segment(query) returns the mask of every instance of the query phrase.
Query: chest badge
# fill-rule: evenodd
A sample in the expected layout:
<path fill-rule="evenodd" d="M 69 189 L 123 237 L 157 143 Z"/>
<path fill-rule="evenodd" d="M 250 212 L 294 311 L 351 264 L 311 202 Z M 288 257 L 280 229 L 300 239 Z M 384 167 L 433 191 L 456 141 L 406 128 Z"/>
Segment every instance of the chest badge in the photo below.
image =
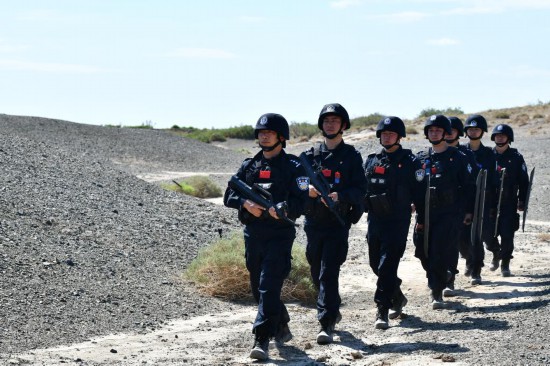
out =
<path fill-rule="evenodd" d="M 298 187 L 300 190 L 305 191 L 309 189 L 309 177 L 305 176 L 300 176 L 302 177 L 297 177 L 296 179 Z"/>

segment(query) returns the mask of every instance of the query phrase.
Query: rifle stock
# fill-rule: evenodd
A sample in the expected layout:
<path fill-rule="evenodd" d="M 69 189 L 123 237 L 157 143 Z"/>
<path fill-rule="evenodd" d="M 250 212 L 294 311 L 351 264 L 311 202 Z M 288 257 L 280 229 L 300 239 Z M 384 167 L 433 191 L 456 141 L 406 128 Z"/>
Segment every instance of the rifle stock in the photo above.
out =
<path fill-rule="evenodd" d="M 300 226 L 286 216 L 286 202 L 282 202 L 278 204 L 274 204 L 272 201 L 271 194 L 267 191 L 258 186 L 251 187 L 247 184 L 238 178 L 237 176 L 233 175 L 228 183 L 230 188 L 236 191 L 242 195 L 246 198 L 262 206 L 267 209 L 273 207 L 275 210 L 279 218 L 295 226 Z M 264 197 L 262 194 L 269 197 L 269 198 Z"/>
<path fill-rule="evenodd" d="M 325 203 L 330 211 L 334 214 L 337 219 L 342 226 L 346 226 L 346 222 L 341 216 L 337 209 L 336 204 L 329 195 L 330 193 L 330 187 L 324 176 L 321 174 L 316 173 L 306 157 L 305 153 L 301 153 L 299 157 L 301 163 L 306 173 L 310 179 L 310 182 L 320 194 Z"/>

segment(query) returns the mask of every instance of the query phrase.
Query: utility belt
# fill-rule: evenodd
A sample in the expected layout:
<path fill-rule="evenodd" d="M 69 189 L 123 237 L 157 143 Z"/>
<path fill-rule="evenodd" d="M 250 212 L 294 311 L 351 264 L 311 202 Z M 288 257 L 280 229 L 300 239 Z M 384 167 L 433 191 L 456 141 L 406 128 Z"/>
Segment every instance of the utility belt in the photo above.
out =
<path fill-rule="evenodd" d="M 319 198 L 314 201 L 314 205 L 313 209 L 309 215 L 314 221 L 331 223 L 334 222 L 338 223 L 338 220 L 334 213 L 329 210 Z M 351 205 L 347 203 L 340 202 L 336 202 L 335 207 L 341 218 L 347 219 L 351 209 Z"/>
<path fill-rule="evenodd" d="M 369 212 L 379 216 L 387 216 L 391 214 L 393 210 L 392 211 L 392 206 L 391 201 L 387 193 L 383 193 L 379 194 L 368 194 L 365 198 L 365 205 L 368 211 Z"/>
<path fill-rule="evenodd" d="M 430 187 L 430 208 L 439 209 L 447 207 L 453 205 L 457 202 L 458 198 L 458 192 L 454 189 L 443 189 L 435 187 Z"/>

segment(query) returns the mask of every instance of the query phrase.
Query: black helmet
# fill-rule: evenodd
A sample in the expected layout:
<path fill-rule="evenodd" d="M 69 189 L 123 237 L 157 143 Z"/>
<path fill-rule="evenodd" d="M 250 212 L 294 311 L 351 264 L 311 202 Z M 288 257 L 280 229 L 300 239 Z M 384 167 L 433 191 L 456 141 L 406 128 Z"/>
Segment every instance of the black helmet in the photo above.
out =
<path fill-rule="evenodd" d="M 434 126 L 438 127 L 443 128 L 445 133 L 448 134 L 452 134 L 451 123 L 447 117 L 443 115 L 433 115 L 427 119 L 424 125 L 424 133 L 427 138 L 428 136 L 428 131 L 429 127 Z"/>
<path fill-rule="evenodd" d="M 492 132 L 491 136 L 491 140 L 494 141 L 495 139 L 495 135 L 498 134 L 503 134 L 507 136 L 509 140 L 509 142 L 513 142 L 514 141 L 514 137 L 513 130 L 509 125 L 505 124 L 500 124 L 496 126 L 495 126 Z"/>
<path fill-rule="evenodd" d="M 488 132 L 487 127 L 487 122 L 486 120 L 483 116 L 476 114 L 469 116 L 466 121 L 464 128 L 464 131 L 468 131 L 466 130 L 471 127 L 476 127 L 482 129 L 482 131 L 487 132 Z"/>
<path fill-rule="evenodd" d="M 391 131 L 397 133 L 401 137 L 406 137 L 406 132 L 404 122 L 398 117 L 393 116 L 389 116 L 384 118 L 380 120 L 376 128 L 376 135 L 379 139 L 383 131 Z"/>
<path fill-rule="evenodd" d="M 464 129 L 463 122 L 457 117 L 448 117 L 449 120 L 451 124 L 451 128 L 454 129 L 456 129 L 458 132 L 458 136 L 464 136 Z"/>
<path fill-rule="evenodd" d="M 344 125 L 343 130 L 346 130 L 350 128 L 350 121 L 348 113 L 344 107 L 337 103 L 332 103 L 330 104 L 326 104 L 322 109 L 319 116 L 318 121 L 318 128 L 322 131 L 322 125 L 324 117 L 330 115 L 335 115 L 341 117 L 342 121 Z"/>
<path fill-rule="evenodd" d="M 276 132 L 280 135 L 283 136 L 285 140 L 289 140 L 289 126 L 287 121 L 282 115 L 274 113 L 266 113 L 259 118 L 256 124 L 254 132 L 256 140 L 258 138 L 258 134 L 259 130 L 271 130 Z"/>

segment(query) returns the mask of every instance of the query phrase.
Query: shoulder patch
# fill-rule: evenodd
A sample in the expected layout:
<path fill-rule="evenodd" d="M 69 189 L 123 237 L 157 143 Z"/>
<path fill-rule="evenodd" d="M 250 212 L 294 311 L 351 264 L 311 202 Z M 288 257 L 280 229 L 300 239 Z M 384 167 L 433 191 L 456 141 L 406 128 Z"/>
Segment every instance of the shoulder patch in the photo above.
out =
<path fill-rule="evenodd" d="M 417 171 L 416 169 L 415 176 L 417 181 L 420 182 L 424 179 L 425 173 L 426 172 L 422 169 L 418 169 Z"/>
<path fill-rule="evenodd" d="M 296 180 L 298 187 L 300 190 L 305 191 L 309 189 L 309 184 L 310 178 L 307 176 L 299 176 L 301 177 L 297 177 Z"/>

